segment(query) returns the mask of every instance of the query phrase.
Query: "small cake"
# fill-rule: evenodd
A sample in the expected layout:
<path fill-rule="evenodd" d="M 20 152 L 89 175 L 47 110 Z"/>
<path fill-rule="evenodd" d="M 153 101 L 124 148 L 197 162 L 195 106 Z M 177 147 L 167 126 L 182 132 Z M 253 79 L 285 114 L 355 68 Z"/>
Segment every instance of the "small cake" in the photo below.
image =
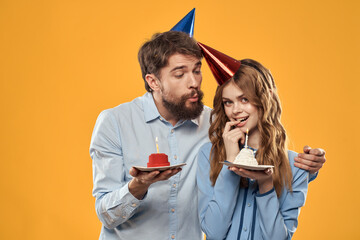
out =
<path fill-rule="evenodd" d="M 149 156 L 149 162 L 147 163 L 147 167 L 157 167 L 170 166 L 170 164 L 168 160 L 168 156 L 166 154 L 162 153 L 154 153 Z"/>
<path fill-rule="evenodd" d="M 254 156 L 254 151 L 247 147 L 242 149 L 241 150 L 237 156 L 236 157 L 234 161 L 235 164 L 247 165 L 254 166 L 258 166 L 258 163 L 255 157 Z"/>

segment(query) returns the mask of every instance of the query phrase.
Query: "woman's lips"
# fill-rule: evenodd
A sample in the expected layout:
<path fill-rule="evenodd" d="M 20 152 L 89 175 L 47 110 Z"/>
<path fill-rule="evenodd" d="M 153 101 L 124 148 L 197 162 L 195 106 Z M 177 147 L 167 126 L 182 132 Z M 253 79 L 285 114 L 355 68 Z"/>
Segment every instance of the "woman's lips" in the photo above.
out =
<path fill-rule="evenodd" d="M 245 119 L 246 120 L 240 121 L 241 122 L 236 125 L 238 127 L 242 127 L 246 125 L 248 118 L 247 116 Z"/>

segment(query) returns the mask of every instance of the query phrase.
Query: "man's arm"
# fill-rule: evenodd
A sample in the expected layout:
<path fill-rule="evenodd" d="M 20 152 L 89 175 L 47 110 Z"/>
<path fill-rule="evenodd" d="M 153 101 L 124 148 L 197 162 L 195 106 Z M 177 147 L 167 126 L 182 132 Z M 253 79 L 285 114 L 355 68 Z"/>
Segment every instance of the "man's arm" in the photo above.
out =
<path fill-rule="evenodd" d="M 294 165 L 299 168 L 309 171 L 309 173 L 313 175 L 317 173 L 322 167 L 326 160 L 325 157 L 325 152 L 323 149 L 319 148 L 312 149 L 312 148 L 306 145 L 303 149 L 304 153 L 299 153 L 297 157 L 295 157 L 295 161 Z"/>
<path fill-rule="evenodd" d="M 133 168 L 130 169 L 130 174 L 133 178 L 130 180 L 126 173 L 124 166 L 120 128 L 116 119 L 111 110 L 105 110 L 99 116 L 95 125 L 90 146 L 90 155 L 93 161 L 93 195 L 96 199 L 95 206 L 98 217 L 105 227 L 111 229 L 125 222 L 133 216 L 136 210 L 141 204 L 143 199 L 146 195 L 147 190 L 152 183 L 159 181 L 166 180 L 180 171 L 180 169 L 169 170 L 160 173 L 159 171 L 147 172 L 140 172 Z"/>
<path fill-rule="evenodd" d="M 105 227 L 111 229 L 128 220 L 135 212 L 135 211 L 141 203 L 141 201 L 133 196 L 128 189 L 128 181 L 126 175 L 126 170 L 124 167 L 122 147 L 122 143 L 120 137 L 121 133 L 116 119 L 111 111 L 112 110 L 105 110 L 99 115 L 93 131 L 90 147 L 90 155 L 92 159 L 93 173 L 93 195 L 96 199 L 95 206 L 98 217 Z"/>

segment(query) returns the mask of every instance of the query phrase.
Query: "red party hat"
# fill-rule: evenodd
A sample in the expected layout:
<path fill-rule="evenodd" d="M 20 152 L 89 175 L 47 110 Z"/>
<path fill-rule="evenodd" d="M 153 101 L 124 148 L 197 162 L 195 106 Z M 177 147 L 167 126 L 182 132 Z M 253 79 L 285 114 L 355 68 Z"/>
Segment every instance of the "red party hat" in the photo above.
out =
<path fill-rule="evenodd" d="M 239 68 L 240 66 L 240 62 L 208 46 L 199 42 L 198 41 L 198 45 L 199 45 L 206 60 L 214 76 L 219 85 L 223 84 L 231 78 L 233 77 L 233 76 Z"/>

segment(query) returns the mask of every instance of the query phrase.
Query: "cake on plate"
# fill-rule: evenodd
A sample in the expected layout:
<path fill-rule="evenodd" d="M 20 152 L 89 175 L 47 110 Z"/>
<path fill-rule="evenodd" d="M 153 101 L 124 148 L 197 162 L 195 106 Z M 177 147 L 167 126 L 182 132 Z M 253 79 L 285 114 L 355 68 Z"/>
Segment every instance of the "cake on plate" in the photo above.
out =
<path fill-rule="evenodd" d="M 154 153 L 149 156 L 149 162 L 147 163 L 147 167 L 159 167 L 170 166 L 170 164 L 168 160 L 168 156 L 166 154 L 162 153 Z"/>
<path fill-rule="evenodd" d="M 237 156 L 236 157 L 233 163 L 238 164 L 252 166 L 258 166 L 258 163 L 254 155 L 254 151 L 247 147 L 246 147 L 242 149 L 241 150 Z"/>

